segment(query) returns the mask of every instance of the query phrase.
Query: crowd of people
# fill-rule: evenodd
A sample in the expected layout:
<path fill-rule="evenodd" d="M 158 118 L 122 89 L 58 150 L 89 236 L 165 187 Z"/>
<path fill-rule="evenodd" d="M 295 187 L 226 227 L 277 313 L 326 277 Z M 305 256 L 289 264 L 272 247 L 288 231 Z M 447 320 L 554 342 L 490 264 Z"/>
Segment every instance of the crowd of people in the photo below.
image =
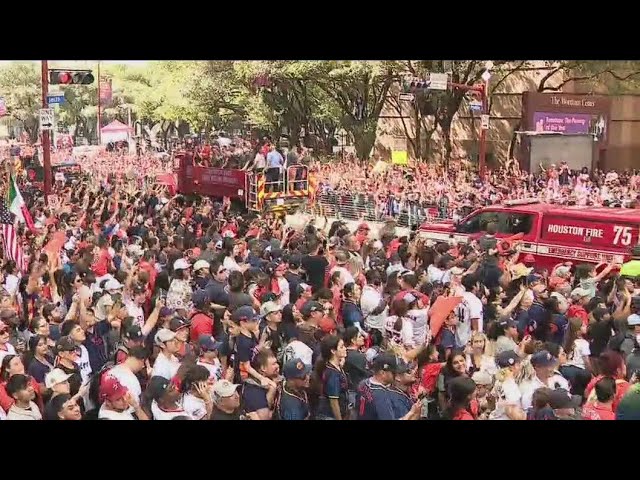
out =
<path fill-rule="evenodd" d="M 71 186 L 57 185 L 58 206 L 47 206 L 40 198 L 27 205 L 35 222 L 34 232 L 20 226 L 26 268 L 2 258 L 0 283 L 0 418 L 10 420 L 71 420 L 90 419 L 135 420 L 533 420 L 576 419 L 599 420 L 640 419 L 640 280 L 615 264 L 596 269 L 591 265 L 560 264 L 550 271 L 536 267 L 535 260 L 488 234 L 468 244 L 441 243 L 428 245 L 415 236 L 399 237 L 390 223 L 381 230 L 379 238 L 371 238 L 366 220 L 353 232 L 340 220 L 321 230 L 314 222 L 297 232 L 271 213 L 262 216 L 235 211 L 229 203 L 170 194 L 163 185 L 138 183 L 139 176 L 123 174 L 134 168 L 163 168 L 152 159 L 101 153 L 76 159 L 87 173 Z M 437 203 L 438 195 L 477 206 L 500 190 L 492 180 L 469 192 L 466 172 L 453 170 L 445 177 L 433 166 L 389 167 L 379 175 L 370 167 L 348 162 L 316 167 L 336 192 L 345 181 L 381 195 L 416 192 Z M 605 180 L 602 188 L 614 193 L 633 188 L 635 176 L 622 180 Z M 640 262 L 640 248 L 634 249 L 634 258 Z"/>
<path fill-rule="evenodd" d="M 322 183 L 322 191 L 318 200 L 331 215 L 339 211 L 343 218 L 376 221 L 391 217 L 404 226 L 413 226 L 435 218 L 461 218 L 477 207 L 501 203 L 507 200 L 515 200 L 534 197 L 545 203 L 564 205 L 634 207 L 640 194 L 640 175 L 637 171 L 613 172 L 605 173 L 599 170 L 591 173 L 585 168 L 579 172 L 569 169 L 566 163 L 554 164 L 533 173 L 521 172 L 515 160 L 504 167 L 488 173 L 485 179 L 481 179 L 468 165 L 461 161 L 451 161 L 448 167 L 425 163 L 410 165 L 393 165 L 383 162 L 362 162 L 351 155 L 338 162 L 318 165 Z"/>

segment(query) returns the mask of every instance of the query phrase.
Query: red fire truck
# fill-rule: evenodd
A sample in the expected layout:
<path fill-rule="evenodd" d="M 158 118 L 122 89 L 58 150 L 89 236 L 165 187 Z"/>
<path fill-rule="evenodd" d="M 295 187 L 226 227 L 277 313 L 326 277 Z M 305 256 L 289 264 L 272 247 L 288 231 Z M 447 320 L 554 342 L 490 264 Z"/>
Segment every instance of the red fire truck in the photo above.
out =
<path fill-rule="evenodd" d="M 267 181 L 267 176 L 265 172 L 258 172 L 235 169 L 225 169 L 194 165 L 192 154 L 187 153 L 176 154 L 177 164 L 177 192 L 184 194 L 195 194 L 219 197 L 228 197 L 242 201 L 248 210 L 258 212 L 275 211 L 292 212 L 304 205 L 312 203 L 315 199 L 315 193 L 317 189 L 317 177 L 303 165 L 294 165 L 278 171 L 278 175 L 270 175 L 271 181 Z"/>
<path fill-rule="evenodd" d="M 519 244 L 519 250 L 524 253 L 531 253 L 536 259 L 536 266 L 551 268 L 559 263 L 570 260 L 576 263 L 622 263 L 629 259 L 632 247 L 638 244 L 640 225 L 640 210 L 603 207 L 560 206 L 540 203 L 536 200 L 520 200 L 476 210 L 456 224 L 452 221 L 424 223 L 419 230 L 419 235 L 423 238 L 438 242 L 461 242 L 465 243 L 478 238 L 485 232 L 488 223 L 496 223 L 498 229 L 497 238 L 506 238 L 521 234 L 523 238 Z"/>

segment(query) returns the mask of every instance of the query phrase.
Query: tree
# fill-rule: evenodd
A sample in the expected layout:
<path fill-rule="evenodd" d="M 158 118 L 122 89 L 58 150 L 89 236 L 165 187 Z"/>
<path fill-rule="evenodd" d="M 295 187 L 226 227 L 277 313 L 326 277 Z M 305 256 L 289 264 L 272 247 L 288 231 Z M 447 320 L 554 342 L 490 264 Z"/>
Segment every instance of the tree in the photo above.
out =
<path fill-rule="evenodd" d="M 35 143 L 38 139 L 39 110 L 42 104 L 41 74 L 37 64 L 29 62 L 13 63 L 0 68 L 0 93 L 5 99 L 8 115 L 21 122 L 31 141 Z"/>
<path fill-rule="evenodd" d="M 364 159 L 368 158 L 375 142 L 378 122 L 381 112 L 392 84 L 398 79 L 398 62 L 380 61 L 329 61 L 325 62 L 310 62 L 319 64 L 319 73 L 313 80 L 337 106 L 340 114 L 340 125 L 353 136 L 357 157 Z"/>

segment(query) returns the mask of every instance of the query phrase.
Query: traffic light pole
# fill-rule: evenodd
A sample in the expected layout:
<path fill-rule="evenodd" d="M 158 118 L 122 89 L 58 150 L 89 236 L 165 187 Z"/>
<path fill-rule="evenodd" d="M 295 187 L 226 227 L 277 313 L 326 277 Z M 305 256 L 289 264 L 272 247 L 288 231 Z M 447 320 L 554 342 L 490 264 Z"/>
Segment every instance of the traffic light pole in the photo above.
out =
<path fill-rule="evenodd" d="M 45 204 L 48 204 L 48 197 L 51 192 L 52 181 L 51 177 L 50 138 L 49 130 L 42 130 L 41 133 L 42 139 L 43 157 L 44 179 Z M 47 98 L 48 94 L 49 79 L 48 76 L 48 61 L 44 59 L 41 63 L 42 81 L 42 108 L 48 108 Z"/>
<path fill-rule="evenodd" d="M 482 114 L 488 114 L 488 109 L 487 86 L 486 82 L 478 85 L 469 85 L 449 82 L 448 84 L 450 87 L 459 89 L 465 91 L 473 91 L 480 94 L 482 103 Z M 481 128 L 479 147 L 479 174 L 481 179 L 484 180 L 486 168 L 486 130 Z"/>

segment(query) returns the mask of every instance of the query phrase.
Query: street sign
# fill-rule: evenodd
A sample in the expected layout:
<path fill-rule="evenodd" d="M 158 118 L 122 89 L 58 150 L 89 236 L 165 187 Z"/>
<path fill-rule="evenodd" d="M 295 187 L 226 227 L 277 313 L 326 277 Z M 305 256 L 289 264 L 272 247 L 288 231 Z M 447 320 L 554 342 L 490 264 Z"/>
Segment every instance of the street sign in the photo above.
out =
<path fill-rule="evenodd" d="M 485 114 L 481 115 L 481 129 L 484 130 L 488 130 L 489 128 L 489 122 L 490 118 L 489 115 Z"/>
<path fill-rule="evenodd" d="M 415 100 L 415 95 L 411 93 L 407 93 L 403 94 L 400 94 L 399 96 L 399 100 L 402 101 L 406 101 L 410 102 Z"/>
<path fill-rule="evenodd" d="M 60 104 L 64 103 L 65 99 L 64 94 L 62 93 L 54 93 L 56 94 L 51 94 L 47 95 L 47 103 L 51 105 L 52 104 Z"/>
<path fill-rule="evenodd" d="M 469 109 L 474 112 L 478 112 L 482 110 L 482 102 L 478 100 L 473 100 L 469 101 Z"/>
<path fill-rule="evenodd" d="M 40 130 L 43 131 L 48 130 L 52 130 L 53 125 L 54 121 L 54 113 L 53 109 L 49 108 L 40 109 L 39 122 L 40 120 Z"/>
<path fill-rule="evenodd" d="M 441 90 L 446 91 L 448 88 L 448 74 L 444 73 L 430 73 L 430 83 L 429 90 Z"/>

